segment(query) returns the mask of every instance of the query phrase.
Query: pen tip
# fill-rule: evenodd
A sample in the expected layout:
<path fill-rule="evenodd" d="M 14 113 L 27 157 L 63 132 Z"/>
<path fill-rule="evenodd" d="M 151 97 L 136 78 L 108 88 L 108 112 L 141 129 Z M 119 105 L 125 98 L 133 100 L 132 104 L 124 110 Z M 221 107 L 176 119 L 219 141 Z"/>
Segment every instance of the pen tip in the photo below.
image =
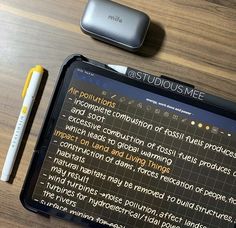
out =
<path fill-rule="evenodd" d="M 34 67 L 34 71 L 36 71 L 42 74 L 43 74 L 44 70 L 42 66 L 41 65 L 37 65 Z"/>

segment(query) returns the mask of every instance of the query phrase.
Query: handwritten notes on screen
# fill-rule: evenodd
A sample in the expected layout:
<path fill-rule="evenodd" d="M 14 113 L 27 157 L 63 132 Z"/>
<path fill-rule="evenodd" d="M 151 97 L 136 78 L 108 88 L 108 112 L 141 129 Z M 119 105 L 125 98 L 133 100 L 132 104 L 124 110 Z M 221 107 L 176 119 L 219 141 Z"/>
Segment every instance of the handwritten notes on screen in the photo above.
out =
<path fill-rule="evenodd" d="M 235 138 L 211 131 L 214 126 L 188 118 L 179 112 L 168 110 L 158 104 L 158 96 L 156 95 L 157 104 L 148 98 L 149 93 L 80 69 L 77 69 L 74 73 L 49 146 L 33 195 L 33 199 L 44 205 L 96 222 L 114 227 L 165 227 L 172 228 L 189 227 L 194 228 L 217 227 L 232 227 L 235 222 L 236 202 L 235 180 L 236 176 L 235 168 L 236 148 Z M 132 91 L 143 94 L 143 100 L 136 99 Z M 114 88 L 110 87 L 111 83 L 115 84 Z"/>

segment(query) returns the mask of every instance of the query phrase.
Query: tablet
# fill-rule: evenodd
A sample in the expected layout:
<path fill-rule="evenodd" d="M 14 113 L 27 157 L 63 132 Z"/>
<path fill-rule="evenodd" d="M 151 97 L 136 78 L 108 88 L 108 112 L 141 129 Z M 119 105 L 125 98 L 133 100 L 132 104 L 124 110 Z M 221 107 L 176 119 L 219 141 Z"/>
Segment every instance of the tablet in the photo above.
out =
<path fill-rule="evenodd" d="M 187 227 L 194 228 L 233 228 L 236 221 L 236 193 L 235 189 L 236 171 L 236 114 L 218 107 L 207 104 L 201 101 L 182 96 L 129 79 L 107 68 L 102 64 L 78 55 L 69 58 L 62 67 L 52 100 L 34 152 L 31 164 L 20 197 L 24 207 L 34 212 L 54 216 L 80 224 L 85 227 L 150 227 L 173 228 Z"/>

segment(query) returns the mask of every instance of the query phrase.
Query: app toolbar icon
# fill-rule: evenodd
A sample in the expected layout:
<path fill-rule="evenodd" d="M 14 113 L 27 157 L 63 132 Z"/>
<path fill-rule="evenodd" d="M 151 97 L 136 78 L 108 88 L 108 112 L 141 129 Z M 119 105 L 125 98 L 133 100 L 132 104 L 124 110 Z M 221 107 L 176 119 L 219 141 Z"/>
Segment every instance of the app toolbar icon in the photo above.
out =
<path fill-rule="evenodd" d="M 138 108 L 142 108 L 143 106 L 143 104 L 142 103 L 138 103 L 137 106 Z"/>
<path fill-rule="evenodd" d="M 195 121 L 191 121 L 191 125 L 194 126 L 196 124 Z"/>
<path fill-rule="evenodd" d="M 127 99 L 125 97 L 121 97 L 119 100 L 121 102 L 123 102 Z"/>
<path fill-rule="evenodd" d="M 218 127 L 213 126 L 211 130 L 211 133 L 216 134 L 218 133 L 219 129 Z"/>
<path fill-rule="evenodd" d="M 169 117 L 170 113 L 169 115 L 169 112 L 164 112 L 163 116 L 165 117 Z"/>
<path fill-rule="evenodd" d="M 151 110 L 151 106 L 149 105 L 147 105 L 146 108 L 147 111 L 150 111 Z"/>
<path fill-rule="evenodd" d="M 102 91 L 102 95 L 105 96 L 107 95 L 107 91 Z"/>
<path fill-rule="evenodd" d="M 201 128 L 203 127 L 203 124 L 202 123 L 198 123 L 198 127 Z"/>
<path fill-rule="evenodd" d="M 130 105 L 134 103 L 134 100 L 129 100 L 131 101 L 128 101 L 129 106 Z"/>
<path fill-rule="evenodd" d="M 160 114 L 161 110 L 157 108 L 156 108 L 154 112 L 156 113 L 154 114 Z"/>
<path fill-rule="evenodd" d="M 172 119 L 174 120 L 178 120 L 178 115 L 173 114 Z"/>

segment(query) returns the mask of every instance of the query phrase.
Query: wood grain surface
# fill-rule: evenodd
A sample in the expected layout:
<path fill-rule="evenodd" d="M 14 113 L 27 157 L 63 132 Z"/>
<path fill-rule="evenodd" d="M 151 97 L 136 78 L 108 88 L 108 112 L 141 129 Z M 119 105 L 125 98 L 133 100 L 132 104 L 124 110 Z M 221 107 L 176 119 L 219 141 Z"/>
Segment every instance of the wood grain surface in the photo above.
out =
<path fill-rule="evenodd" d="M 119 2 L 144 11 L 151 17 L 152 23 L 144 48 L 138 53 L 134 54 L 97 41 L 82 33 L 79 26 L 79 21 L 86 3 L 86 0 L 53 0 L 30 1 L 24 0 L 0 0 L 0 131 L 0 169 L 2 169 L 5 158 L 22 102 L 21 93 L 27 72 L 33 65 L 42 64 L 48 71 L 48 78 L 32 125 L 28 132 L 28 137 L 15 169 L 15 177 L 11 183 L 0 183 L 0 227 L 6 228 L 11 227 L 78 227 L 72 224 L 53 218 L 45 218 L 39 215 L 29 212 L 23 208 L 19 200 L 19 195 L 36 142 L 61 64 L 68 55 L 75 53 L 80 53 L 102 62 L 126 65 L 154 74 L 162 72 L 172 75 L 177 79 L 193 84 L 199 89 L 221 96 L 232 101 L 236 101 L 236 0 L 230 0 L 140 0 L 123 0 Z"/>

